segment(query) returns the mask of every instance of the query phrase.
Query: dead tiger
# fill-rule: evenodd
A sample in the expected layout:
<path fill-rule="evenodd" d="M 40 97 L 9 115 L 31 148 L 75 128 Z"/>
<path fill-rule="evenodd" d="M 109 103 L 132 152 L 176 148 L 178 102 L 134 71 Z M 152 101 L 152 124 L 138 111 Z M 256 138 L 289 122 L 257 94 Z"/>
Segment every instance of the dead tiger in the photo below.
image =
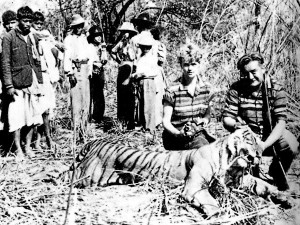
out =
<path fill-rule="evenodd" d="M 215 214 L 219 208 L 218 201 L 209 193 L 209 186 L 216 178 L 224 187 L 237 186 L 246 187 L 254 193 L 263 197 L 272 196 L 280 199 L 283 195 L 277 188 L 262 180 L 246 173 L 249 168 L 261 155 L 261 150 L 258 145 L 258 140 L 248 126 L 235 131 L 235 132 L 210 144 L 195 150 L 173 151 L 164 151 L 158 152 L 147 150 L 140 150 L 113 142 L 98 140 L 91 141 L 85 145 L 79 154 L 76 159 L 76 164 L 71 166 L 70 171 L 75 171 L 76 184 L 78 187 L 97 186 L 103 186 L 115 184 L 127 184 L 142 181 L 150 177 L 160 177 L 176 185 L 184 184 L 182 196 L 185 200 L 203 211 L 208 216 Z"/>

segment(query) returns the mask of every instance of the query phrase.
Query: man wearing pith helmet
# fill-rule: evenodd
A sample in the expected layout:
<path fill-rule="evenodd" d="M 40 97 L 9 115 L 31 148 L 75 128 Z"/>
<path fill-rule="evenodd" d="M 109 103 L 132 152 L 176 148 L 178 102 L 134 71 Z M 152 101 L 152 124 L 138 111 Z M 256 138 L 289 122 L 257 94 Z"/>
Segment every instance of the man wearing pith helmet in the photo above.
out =
<path fill-rule="evenodd" d="M 135 29 L 133 24 L 129 22 L 124 22 L 120 28 L 119 28 L 121 39 L 112 50 L 111 55 L 114 60 L 119 63 L 119 67 L 117 81 L 117 118 L 121 121 L 123 128 L 130 130 L 134 128 L 134 96 L 132 90 L 132 86 L 129 80 L 133 67 L 133 62 L 135 58 L 135 54 L 130 47 L 130 42 L 133 37 L 138 33 Z"/>
<path fill-rule="evenodd" d="M 131 22 L 135 25 L 139 33 L 145 30 L 149 30 L 155 25 L 151 17 L 152 15 L 148 12 L 144 12 L 140 14 L 135 18 L 133 18 Z"/>
<path fill-rule="evenodd" d="M 141 52 L 140 58 L 137 60 L 136 67 L 136 72 L 132 74 L 132 77 L 138 85 L 137 86 L 139 105 L 136 110 L 136 122 L 143 127 L 145 131 L 150 131 L 150 133 L 154 132 L 157 125 L 156 117 L 160 115 L 156 115 L 156 99 L 157 91 L 155 78 L 159 75 L 159 67 L 157 63 L 157 59 L 152 53 L 152 47 L 155 41 L 151 33 L 147 31 L 143 31 L 139 36 L 138 44 Z"/>
<path fill-rule="evenodd" d="M 88 63 L 89 59 L 88 47 L 87 36 L 83 33 L 84 29 L 85 21 L 78 13 L 72 16 L 71 22 L 69 26 L 71 30 L 71 34 L 66 37 L 64 41 L 65 50 L 64 59 L 64 71 L 69 80 L 71 89 L 70 91 L 71 97 L 71 104 L 73 124 L 75 132 L 77 132 L 81 140 L 84 140 L 86 134 L 88 117 L 90 105 L 90 98 L 89 79 L 90 67 Z"/>
<path fill-rule="evenodd" d="M 135 54 L 135 59 L 134 66 L 136 61 L 136 59 L 137 61 L 141 54 L 139 47 L 140 34 L 145 31 L 150 32 L 150 29 L 154 26 L 154 22 L 152 20 L 151 16 L 149 12 L 144 12 L 140 14 L 137 17 L 132 19 L 131 21 L 134 25 L 139 33 L 138 35 L 134 36 L 131 40 L 130 44 L 132 49 Z"/>

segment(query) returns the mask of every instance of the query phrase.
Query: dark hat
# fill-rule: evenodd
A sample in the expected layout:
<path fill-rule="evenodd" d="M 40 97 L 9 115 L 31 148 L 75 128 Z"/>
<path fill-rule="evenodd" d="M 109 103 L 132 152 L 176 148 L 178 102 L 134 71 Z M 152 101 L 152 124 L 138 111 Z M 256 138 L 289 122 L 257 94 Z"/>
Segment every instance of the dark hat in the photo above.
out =
<path fill-rule="evenodd" d="M 144 12 L 140 14 L 137 17 L 132 19 L 131 22 L 136 25 L 143 24 L 148 25 L 152 25 L 156 24 L 152 21 L 152 19 L 149 13 L 148 12 Z"/>
<path fill-rule="evenodd" d="M 102 32 L 101 28 L 95 25 L 93 26 L 89 29 L 89 35 L 96 37 L 97 36 L 102 36 Z"/>

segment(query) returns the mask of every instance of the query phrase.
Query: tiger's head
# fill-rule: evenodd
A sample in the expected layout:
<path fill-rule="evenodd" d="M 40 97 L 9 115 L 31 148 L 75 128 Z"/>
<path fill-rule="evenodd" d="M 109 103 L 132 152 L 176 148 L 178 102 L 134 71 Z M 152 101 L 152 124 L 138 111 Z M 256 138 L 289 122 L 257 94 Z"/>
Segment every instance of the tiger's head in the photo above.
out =
<path fill-rule="evenodd" d="M 247 168 L 249 165 L 257 163 L 260 158 L 262 154 L 262 150 L 258 144 L 260 140 L 259 139 L 251 129 L 247 126 L 243 126 L 243 127 L 238 129 L 234 132 L 228 136 L 228 138 L 227 147 L 229 156 L 228 159 L 228 164 L 232 164 L 232 165 L 244 168 Z"/>
<path fill-rule="evenodd" d="M 228 136 L 226 148 L 227 156 L 227 160 L 224 172 L 224 176 L 222 182 L 224 184 L 231 186 L 238 186 L 240 182 L 240 179 L 243 175 L 249 169 L 260 161 L 262 150 L 259 145 L 259 139 L 252 131 L 248 126 L 245 126 L 239 129 L 234 132 Z"/>

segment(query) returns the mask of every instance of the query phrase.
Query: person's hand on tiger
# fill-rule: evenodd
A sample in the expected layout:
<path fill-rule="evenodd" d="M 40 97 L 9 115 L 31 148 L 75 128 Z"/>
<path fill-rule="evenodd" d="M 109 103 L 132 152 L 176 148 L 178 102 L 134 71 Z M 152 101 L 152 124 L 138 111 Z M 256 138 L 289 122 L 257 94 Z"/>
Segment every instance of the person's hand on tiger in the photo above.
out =
<path fill-rule="evenodd" d="M 264 141 L 260 140 L 258 141 L 258 145 L 261 149 L 263 152 L 266 148 L 266 145 Z"/>
<path fill-rule="evenodd" d="M 196 131 L 194 123 L 189 122 L 188 121 L 180 131 L 179 135 L 177 136 L 187 138 L 192 138 L 195 134 L 197 130 Z"/>
<path fill-rule="evenodd" d="M 195 122 L 197 125 L 198 126 L 202 127 L 200 128 L 207 126 L 209 122 L 209 119 L 207 118 L 200 118 L 198 117 Z"/>

